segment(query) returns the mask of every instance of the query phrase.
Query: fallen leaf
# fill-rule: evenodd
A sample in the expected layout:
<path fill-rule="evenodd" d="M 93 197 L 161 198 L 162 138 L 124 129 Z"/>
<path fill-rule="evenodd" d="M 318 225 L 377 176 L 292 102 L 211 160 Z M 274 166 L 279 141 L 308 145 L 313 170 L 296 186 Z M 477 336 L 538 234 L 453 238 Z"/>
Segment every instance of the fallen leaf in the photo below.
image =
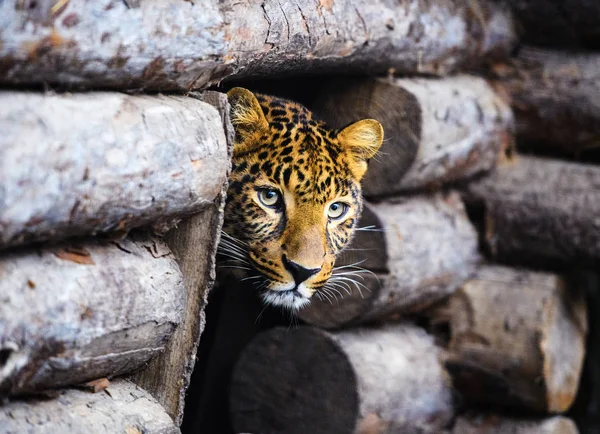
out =
<path fill-rule="evenodd" d="M 105 377 L 104 378 L 100 378 L 86 383 L 82 386 L 87 389 L 88 389 L 93 393 L 97 393 L 103 391 L 109 387 L 110 383 L 109 379 Z"/>

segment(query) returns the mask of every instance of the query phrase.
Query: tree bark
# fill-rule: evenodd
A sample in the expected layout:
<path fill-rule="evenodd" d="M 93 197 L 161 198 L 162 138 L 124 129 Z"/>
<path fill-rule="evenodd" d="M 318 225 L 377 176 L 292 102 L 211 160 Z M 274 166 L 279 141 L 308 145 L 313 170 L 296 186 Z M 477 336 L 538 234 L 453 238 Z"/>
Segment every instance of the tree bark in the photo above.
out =
<path fill-rule="evenodd" d="M 210 206 L 218 195 L 226 178 L 229 161 L 222 120 L 215 108 L 196 99 L 176 96 L 135 96 L 113 93 L 62 95 L 15 92 L 0 92 L 0 101 L 0 191 L 0 248 L 28 243 L 117 230 L 121 231 L 158 221 L 160 227 L 176 217 L 188 216 Z"/>
<path fill-rule="evenodd" d="M 501 164 L 493 174 L 467 185 L 465 198 L 472 207 L 484 207 L 485 242 L 490 253 L 497 260 L 508 263 L 529 265 L 542 268 L 572 266 L 597 268 L 600 262 L 600 166 L 577 164 L 548 159 L 521 156 L 514 161 Z"/>
<path fill-rule="evenodd" d="M 159 4 L 135 1 L 121 2 L 110 0 L 91 3 L 78 0 L 56 4 L 50 0 L 24 1 L 15 3 L 3 2 L 0 6 L 0 83 L 5 85 L 46 83 L 74 88 L 141 88 L 156 90 L 181 90 L 206 87 L 227 77 L 236 78 L 333 71 L 382 73 L 392 68 L 399 72 L 443 74 L 479 64 L 487 59 L 507 57 L 515 41 L 511 17 L 506 7 L 482 0 L 441 0 L 434 3 L 410 0 L 399 6 L 383 0 L 300 1 L 296 2 L 212 0 L 199 3 L 170 0 Z"/>
<path fill-rule="evenodd" d="M 55 399 L 36 398 L 25 401 L 11 401 L 0 406 L 0 425 L 4 434 L 32 433 L 73 433 L 106 434 L 118 433 L 135 434 L 178 434 L 180 431 L 163 409 L 145 390 L 125 380 L 115 380 L 103 392 L 95 393 L 74 389 L 62 390 Z"/>
<path fill-rule="evenodd" d="M 79 245 L 66 244 L 40 249 L 27 249 L 5 254 L 0 259 L 0 320 L 0 395 L 29 393 L 51 388 L 70 385 L 102 377 L 123 375 L 139 368 L 163 351 L 169 338 L 181 320 L 184 307 L 184 289 L 181 273 L 168 247 L 157 238 L 143 237 L 137 240 L 127 239 L 116 242 L 102 242 L 91 240 Z"/>
<path fill-rule="evenodd" d="M 383 124 L 386 139 L 377 156 L 370 163 L 370 168 L 363 182 L 363 193 L 367 196 L 385 196 L 417 189 L 431 189 L 446 183 L 464 179 L 494 167 L 501 153 L 512 146 L 513 119 L 509 105 L 501 99 L 483 79 L 472 76 L 463 75 L 439 80 L 422 78 L 402 79 L 335 79 L 324 88 L 320 98 L 314 103 L 314 110 L 336 129 L 362 118 L 375 118 Z"/>
<path fill-rule="evenodd" d="M 493 415 L 470 415 L 458 417 L 453 429 L 453 434 L 580 434 L 574 422 L 570 419 L 560 416 L 555 416 L 542 419 L 517 419 Z"/>
<path fill-rule="evenodd" d="M 376 329 L 358 329 L 332 334 L 315 328 L 301 327 L 295 330 L 276 328 L 261 334 L 245 349 L 235 368 L 231 387 L 230 408 L 235 432 L 285 433 L 371 433 L 438 433 L 453 417 L 452 392 L 438 359 L 439 353 L 431 337 L 418 327 L 406 324 L 388 326 Z"/>
<path fill-rule="evenodd" d="M 167 345 L 164 353 L 150 362 L 147 368 L 133 375 L 133 380 L 152 394 L 163 406 L 178 426 L 182 423 L 186 393 L 195 364 L 197 350 L 201 334 L 205 325 L 205 316 L 204 309 L 215 280 L 215 256 L 220 237 L 226 193 L 226 188 L 223 184 L 221 192 L 214 205 L 191 217 L 166 234 L 165 241 L 174 254 L 182 273 L 185 290 L 185 307 L 182 320 Z M 230 152 L 233 141 L 233 128 L 229 120 L 229 108 L 226 96 L 215 92 L 206 92 L 204 98 L 220 110 Z"/>
<path fill-rule="evenodd" d="M 310 305 L 299 312 L 299 317 L 309 323 L 320 327 L 333 328 L 359 323 L 395 314 L 419 311 L 452 293 L 473 273 L 479 259 L 477 234 L 467 218 L 461 201 L 457 194 L 453 193 L 449 195 L 421 196 L 405 199 L 396 199 L 395 203 L 368 204 L 358 225 L 369 229 L 364 231 L 359 230 L 351 244 L 338 260 L 338 265 L 356 264 L 376 274 L 358 273 L 354 275 L 340 275 L 354 278 L 358 283 L 354 284 L 342 281 L 328 285 L 334 290 L 317 292 L 318 296 L 313 298 Z M 340 272 L 356 271 L 352 268 L 341 268 Z M 343 293 L 347 289 L 351 294 Z"/>
<path fill-rule="evenodd" d="M 600 147 L 600 55 L 592 53 L 578 54 L 530 48 L 524 48 L 510 65 L 498 65 L 492 70 L 495 77 L 508 95 L 515 114 L 519 147 L 531 147 L 536 150 L 555 151 L 574 154 L 587 149 Z"/>
<path fill-rule="evenodd" d="M 587 324 L 585 289 L 557 275 L 484 265 L 473 279 L 464 284 L 449 300 L 447 306 L 433 315 L 435 327 L 449 328 L 450 336 L 445 364 L 458 390 L 468 399 L 479 403 L 486 402 L 506 407 L 524 407 L 538 411 L 556 413 L 568 410 L 576 396 L 584 358 Z"/>
<path fill-rule="evenodd" d="M 566 48 L 577 48 L 600 49 L 600 4 L 595 0 L 508 0 L 507 2 L 512 8 L 519 29 L 520 39 L 529 44 Z"/>

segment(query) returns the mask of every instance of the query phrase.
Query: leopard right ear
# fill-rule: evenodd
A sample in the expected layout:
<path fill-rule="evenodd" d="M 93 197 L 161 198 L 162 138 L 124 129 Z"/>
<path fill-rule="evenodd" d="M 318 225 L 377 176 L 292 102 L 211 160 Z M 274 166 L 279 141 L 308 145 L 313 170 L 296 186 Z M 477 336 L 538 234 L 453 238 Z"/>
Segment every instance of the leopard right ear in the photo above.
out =
<path fill-rule="evenodd" d="M 240 147 L 244 147 L 244 143 L 257 132 L 268 129 L 268 123 L 256 97 L 252 92 L 244 88 L 236 87 L 227 92 L 227 94 L 231 108 L 231 120 L 236 132 L 234 149 L 234 153 L 241 151 Z"/>

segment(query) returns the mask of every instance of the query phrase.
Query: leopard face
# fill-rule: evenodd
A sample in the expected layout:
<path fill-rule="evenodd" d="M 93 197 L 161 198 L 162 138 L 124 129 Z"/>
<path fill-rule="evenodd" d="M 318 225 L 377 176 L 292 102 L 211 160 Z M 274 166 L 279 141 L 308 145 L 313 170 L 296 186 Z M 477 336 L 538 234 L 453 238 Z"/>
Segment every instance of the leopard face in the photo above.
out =
<path fill-rule="evenodd" d="M 233 88 L 228 94 L 231 106 L 231 115 L 236 134 L 221 246 L 221 253 L 251 270 L 250 275 L 266 302 L 297 309 L 309 302 L 310 297 L 326 285 L 333 272 L 335 259 L 352 237 L 362 209 L 361 180 L 367 169 L 368 160 L 374 156 L 383 141 L 383 129 L 377 121 L 370 119 L 359 121 L 339 131 L 330 129 L 322 122 L 314 119 L 310 111 L 297 103 L 273 97 L 256 94 L 242 88 Z"/>

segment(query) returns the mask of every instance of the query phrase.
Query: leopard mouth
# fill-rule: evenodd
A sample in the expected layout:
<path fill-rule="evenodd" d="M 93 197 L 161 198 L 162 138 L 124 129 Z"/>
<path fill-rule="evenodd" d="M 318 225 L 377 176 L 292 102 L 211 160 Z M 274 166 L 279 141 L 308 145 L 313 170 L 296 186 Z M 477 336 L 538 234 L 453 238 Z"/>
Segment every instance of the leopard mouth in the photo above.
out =
<path fill-rule="evenodd" d="M 310 302 L 309 296 L 304 295 L 296 285 L 294 288 L 290 289 L 276 290 L 278 289 L 266 289 L 261 292 L 261 296 L 265 303 L 275 306 L 280 306 L 294 310 L 298 310 Z"/>

